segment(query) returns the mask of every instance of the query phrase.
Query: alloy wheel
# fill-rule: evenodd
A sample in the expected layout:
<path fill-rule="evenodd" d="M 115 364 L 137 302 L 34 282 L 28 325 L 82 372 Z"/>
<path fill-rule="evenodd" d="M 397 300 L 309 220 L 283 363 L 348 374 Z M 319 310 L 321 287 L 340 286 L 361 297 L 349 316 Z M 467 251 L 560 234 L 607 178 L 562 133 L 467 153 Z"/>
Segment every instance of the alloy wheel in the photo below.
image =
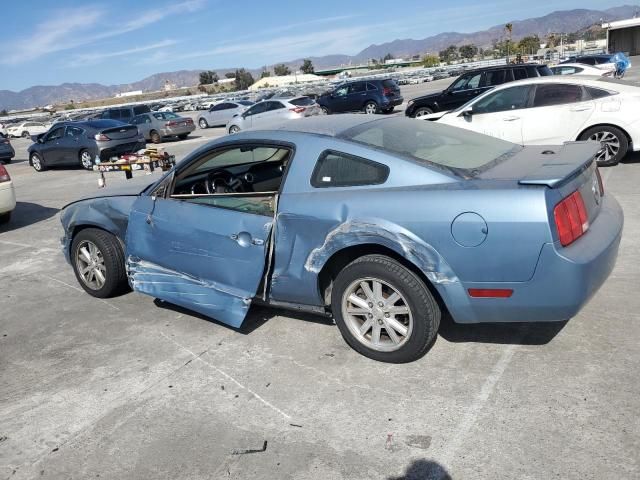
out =
<path fill-rule="evenodd" d="M 200 119 L 199 124 L 199 125 L 201 129 L 206 129 L 208 126 L 207 122 L 203 119 Z"/>
<path fill-rule="evenodd" d="M 620 149 L 620 141 L 616 135 L 611 132 L 604 130 L 593 134 L 589 138 L 589 140 L 597 141 L 601 144 L 602 148 L 596 155 L 596 160 L 600 162 L 609 162 L 617 155 Z"/>
<path fill-rule="evenodd" d="M 370 114 L 375 114 L 377 111 L 377 107 L 376 105 L 372 103 L 368 103 L 365 107 L 365 113 Z"/>
<path fill-rule="evenodd" d="M 342 303 L 342 316 L 347 326 L 356 339 L 369 348 L 377 351 L 388 352 L 397 350 L 405 344 L 411 336 L 413 328 L 413 317 L 408 303 L 404 296 L 391 284 L 376 278 L 364 278 L 353 281 L 343 294 Z"/>
<path fill-rule="evenodd" d="M 31 158 L 31 163 L 33 167 L 36 171 L 41 171 L 42 169 L 42 164 L 39 156 L 35 155 L 34 154 Z"/>
<path fill-rule="evenodd" d="M 83 151 L 81 154 L 80 158 L 82 165 L 85 169 L 92 169 L 93 164 L 92 160 L 91 155 L 88 151 Z"/>
<path fill-rule="evenodd" d="M 106 281 L 106 269 L 103 254 L 94 243 L 88 240 L 83 240 L 78 246 L 76 253 L 76 266 L 80 277 L 85 285 L 92 290 L 100 290 L 104 285 Z"/>

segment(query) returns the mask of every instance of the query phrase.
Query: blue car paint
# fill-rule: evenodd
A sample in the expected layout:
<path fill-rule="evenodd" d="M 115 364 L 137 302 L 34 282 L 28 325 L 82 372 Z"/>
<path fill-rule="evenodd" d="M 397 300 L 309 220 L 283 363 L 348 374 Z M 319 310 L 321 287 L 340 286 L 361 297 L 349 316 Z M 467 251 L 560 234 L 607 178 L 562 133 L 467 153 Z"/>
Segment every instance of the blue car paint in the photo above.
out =
<path fill-rule="evenodd" d="M 235 327 L 240 327 L 259 285 L 264 269 L 266 249 L 272 225 L 272 218 L 167 199 L 155 199 L 149 196 L 141 196 L 134 203 L 130 214 L 126 240 L 126 263 L 130 285 L 135 290 L 190 309 Z M 247 232 L 250 236 L 247 242 L 242 240 Z M 210 218 L 213 211 L 215 218 Z"/>
<path fill-rule="evenodd" d="M 457 323 L 505 321 L 558 321 L 572 317 L 605 280 L 614 265 L 623 225 L 622 211 L 616 201 L 608 195 L 600 200 L 603 206 L 586 234 L 569 247 L 559 247 L 556 230 L 549 225 L 553 206 L 593 170 L 583 171 L 568 184 L 554 189 L 539 185 L 519 185 L 513 181 L 488 178 L 462 181 L 454 175 L 424 167 L 381 151 L 328 136 L 282 131 L 248 131 L 204 145 L 182 162 L 183 167 L 209 149 L 250 140 L 277 140 L 295 145 L 295 152 L 282 187 L 275 223 L 263 216 L 265 227 L 273 225 L 274 246 L 271 283 L 268 288 L 270 301 L 319 307 L 325 303 L 318 284 L 318 274 L 333 254 L 348 246 L 371 244 L 391 249 L 421 269 L 439 293 Z M 166 250 L 153 253 L 151 259 L 145 257 L 149 243 L 143 234 L 150 206 L 142 195 L 139 219 L 134 221 L 127 244 L 130 259 L 129 268 L 135 282 L 146 275 L 156 281 L 159 277 L 170 278 L 178 293 L 170 300 L 235 326 L 240 325 L 257 288 L 268 253 L 265 248 L 257 249 L 261 263 L 253 257 L 259 267 L 249 269 L 251 280 L 241 285 L 237 261 L 218 265 L 221 282 L 209 277 L 206 263 L 187 266 L 179 261 L 167 266 L 166 249 L 172 248 L 184 256 L 198 257 L 197 252 L 212 250 L 198 245 L 217 233 L 219 209 L 184 203 L 185 209 L 200 213 L 188 213 L 180 217 L 180 222 L 155 239 Z M 340 188 L 313 188 L 310 183 L 311 173 L 321 152 L 328 148 L 363 157 L 388 165 L 391 173 L 384 185 Z M 122 228 L 107 220 L 106 205 L 96 199 L 73 204 L 61 217 L 68 237 L 75 226 L 87 221 L 96 226 L 104 221 L 104 228 L 123 239 Z M 475 227 L 490 232 L 477 247 L 463 247 L 451 234 L 453 218 L 472 210 L 485 220 L 486 228 L 479 221 Z M 513 297 L 504 299 L 470 298 L 467 288 L 514 288 Z M 216 309 L 198 307 L 188 296 L 209 289 L 225 294 L 211 297 Z M 180 227 L 195 235 L 195 245 L 186 241 L 178 248 L 171 246 Z M 196 223 L 211 223 L 211 230 L 203 236 Z M 239 232 L 241 220 L 237 217 L 226 227 Z M 124 204 L 133 202 L 127 196 L 117 210 L 121 218 Z M 161 291 L 153 287 L 145 292 L 155 295 Z M 235 311 L 224 319 L 222 309 Z"/>

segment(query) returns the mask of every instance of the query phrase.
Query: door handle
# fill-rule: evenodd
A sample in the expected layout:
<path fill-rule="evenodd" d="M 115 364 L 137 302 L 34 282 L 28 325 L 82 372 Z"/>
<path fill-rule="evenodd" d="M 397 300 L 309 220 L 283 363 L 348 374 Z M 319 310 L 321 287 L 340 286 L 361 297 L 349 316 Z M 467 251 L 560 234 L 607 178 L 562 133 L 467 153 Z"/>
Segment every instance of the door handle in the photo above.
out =
<path fill-rule="evenodd" d="M 571 109 L 572 112 L 578 112 L 590 110 L 593 108 L 590 106 L 584 106 L 582 107 L 576 107 Z"/>
<path fill-rule="evenodd" d="M 520 119 L 520 117 L 516 116 L 508 116 L 510 117 L 505 117 L 504 116 L 503 121 L 510 122 L 515 121 Z"/>
<path fill-rule="evenodd" d="M 253 245 L 259 246 L 264 244 L 264 240 L 256 238 L 252 238 L 251 234 L 245 231 L 230 235 L 230 238 L 238 243 L 241 247 L 247 247 Z"/>

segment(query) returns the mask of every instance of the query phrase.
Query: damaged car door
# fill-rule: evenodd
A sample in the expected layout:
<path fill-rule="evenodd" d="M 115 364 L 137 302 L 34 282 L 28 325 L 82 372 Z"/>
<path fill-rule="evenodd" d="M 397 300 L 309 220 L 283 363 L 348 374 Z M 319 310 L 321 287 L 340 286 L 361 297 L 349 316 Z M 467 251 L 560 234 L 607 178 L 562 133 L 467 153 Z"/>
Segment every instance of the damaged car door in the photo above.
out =
<path fill-rule="evenodd" d="M 279 181 L 265 182 L 268 192 L 244 183 L 239 178 L 249 178 L 247 170 L 260 166 L 253 172 L 266 172 L 264 159 L 278 149 L 268 149 L 266 154 L 258 148 L 235 148 L 203 159 L 178 173 L 171 191 L 163 196 L 142 196 L 137 199 L 130 214 L 126 240 L 126 262 L 129 281 L 134 290 L 195 311 L 234 327 L 240 326 L 258 289 L 263 275 L 275 211 Z"/>

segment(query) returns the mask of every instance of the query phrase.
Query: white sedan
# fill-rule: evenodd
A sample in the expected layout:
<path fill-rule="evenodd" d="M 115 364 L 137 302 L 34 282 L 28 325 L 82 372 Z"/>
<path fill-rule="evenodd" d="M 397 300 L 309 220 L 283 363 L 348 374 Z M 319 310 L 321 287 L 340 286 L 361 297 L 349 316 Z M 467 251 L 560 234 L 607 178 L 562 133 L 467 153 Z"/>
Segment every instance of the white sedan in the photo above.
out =
<path fill-rule="evenodd" d="M 602 147 L 597 156 L 598 165 L 616 165 L 630 149 L 637 152 L 640 148 L 640 88 L 586 77 L 566 76 L 546 76 L 503 84 L 481 95 L 455 110 L 423 116 L 419 120 L 431 120 L 489 135 L 522 145 L 558 145 L 567 141 L 590 140 L 601 142 Z"/>
<path fill-rule="evenodd" d="M 10 137 L 20 137 L 29 138 L 34 135 L 36 135 L 47 132 L 50 126 L 40 122 L 36 122 L 28 121 L 22 123 L 11 126 L 7 128 L 7 132 Z"/>
<path fill-rule="evenodd" d="M 10 220 L 11 214 L 16 205 L 16 198 L 13 184 L 8 172 L 4 166 L 5 165 L 0 164 L 0 224 L 6 223 Z"/>
<path fill-rule="evenodd" d="M 592 65 L 574 63 L 570 63 L 566 64 L 561 64 L 551 67 L 550 68 L 554 75 L 569 75 L 592 76 L 606 76 L 611 77 L 615 74 L 616 64 L 614 63 L 608 63 L 590 66 Z"/>

